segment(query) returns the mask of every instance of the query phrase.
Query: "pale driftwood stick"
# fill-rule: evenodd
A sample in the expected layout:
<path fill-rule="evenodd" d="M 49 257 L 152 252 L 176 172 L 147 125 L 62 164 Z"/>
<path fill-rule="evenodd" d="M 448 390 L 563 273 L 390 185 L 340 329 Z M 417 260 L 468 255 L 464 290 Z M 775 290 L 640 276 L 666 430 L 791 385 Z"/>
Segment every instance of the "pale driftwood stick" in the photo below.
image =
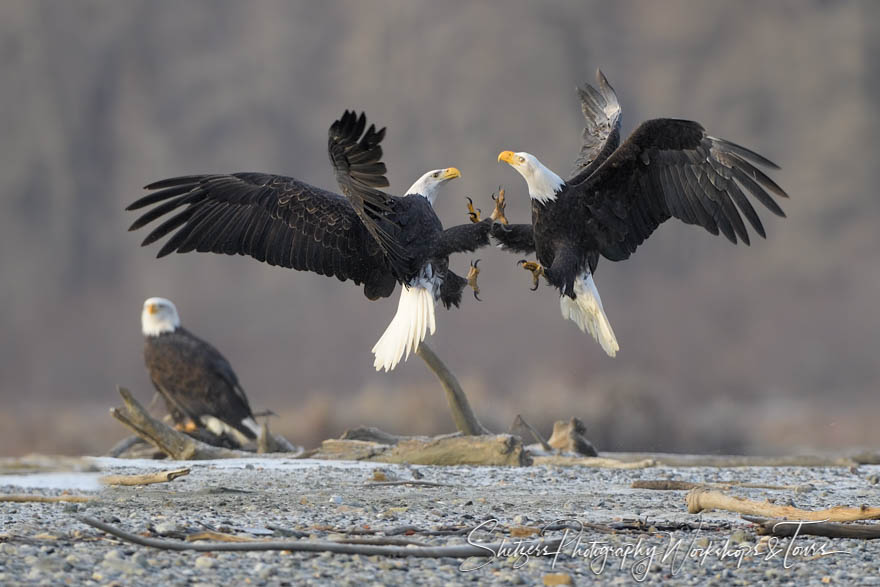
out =
<path fill-rule="evenodd" d="M 135 486 L 146 485 L 171 481 L 182 476 L 188 475 L 191 471 L 188 467 L 179 469 L 151 473 L 131 475 L 108 475 L 100 478 L 101 483 L 108 485 Z"/>
<path fill-rule="evenodd" d="M 795 490 L 800 486 L 794 485 L 788 485 L 782 486 L 742 482 L 714 483 L 702 483 L 672 480 L 637 480 L 632 482 L 631 488 L 638 489 L 663 490 L 690 490 L 698 487 L 717 488 L 729 488 L 733 487 L 750 488 L 774 490 Z"/>
<path fill-rule="evenodd" d="M 849 467 L 858 466 L 858 462 L 849 456 L 824 456 L 802 455 L 773 457 L 759 456 L 724 455 L 693 455 L 660 453 L 603 452 L 600 456 L 626 461 L 637 461 L 647 459 L 653 459 L 658 465 L 673 467 L 718 467 L 722 468 L 759 466 L 768 467 Z"/>
<path fill-rule="evenodd" d="M 440 487 L 452 487 L 452 485 L 414 479 L 416 480 L 385 481 L 366 482 L 363 487 L 383 487 L 406 486 Z"/>
<path fill-rule="evenodd" d="M 760 502 L 739 497 L 732 496 L 705 488 L 695 488 L 688 493 L 686 500 L 689 513 L 695 514 L 707 510 L 716 509 L 730 511 L 742 514 L 761 516 L 771 518 L 786 518 L 790 520 L 817 521 L 824 522 L 828 521 L 843 522 L 861 520 L 880 519 L 880 508 L 871 508 L 864 506 L 857 508 L 838 506 L 823 510 L 810 511 L 788 506 L 778 505 L 767 502 Z"/>
<path fill-rule="evenodd" d="M 771 535 L 781 537 L 788 537 L 796 535 L 810 535 L 834 538 L 880 539 L 880 526 L 876 525 L 850 524 L 823 522 L 798 523 L 791 520 L 772 519 L 743 515 L 743 519 L 758 525 L 757 533 L 761 535 Z"/>
<path fill-rule="evenodd" d="M 258 542 L 260 539 L 244 536 L 240 536 L 213 531 L 204 531 L 198 533 L 187 535 L 185 539 L 187 542 L 204 541 L 233 542 Z"/>
<path fill-rule="evenodd" d="M 518 413 L 509 431 L 512 432 L 519 427 L 524 427 L 530 432 L 533 437 L 542 447 L 546 452 L 553 452 L 553 449 L 538 431 L 519 414 Z"/>
<path fill-rule="evenodd" d="M 638 461 L 625 461 L 603 457 L 585 457 L 558 455 L 535 455 L 531 457 L 534 465 L 581 466 L 599 468 L 626 469 L 634 469 L 655 467 L 658 463 L 652 459 L 648 458 Z"/>
<path fill-rule="evenodd" d="M 285 550 L 296 552 L 331 552 L 343 554 L 358 554 L 366 556 L 384 556 L 430 558 L 450 557 L 455 558 L 482 557 L 493 556 L 501 547 L 503 543 L 472 545 L 428 547 L 394 546 L 358 544 L 349 544 L 327 541 L 308 541 L 302 540 L 284 541 L 218 542 L 198 543 L 149 538 L 130 533 L 90 517 L 86 516 L 75 516 L 80 521 L 125 541 L 140 545 L 159 549 L 181 551 L 188 550 L 205 552 L 218 551 L 262 551 Z M 537 544 L 538 549 L 542 547 L 552 551 L 559 546 L 561 539 L 556 539 Z"/>
<path fill-rule="evenodd" d="M 8 502 L 25 503 L 29 502 L 40 503 L 57 503 L 61 502 L 84 503 L 96 499 L 91 496 L 63 495 L 57 496 L 30 495 L 24 494 L 16 495 L 0 495 L 0 502 Z"/>
<path fill-rule="evenodd" d="M 456 428 L 462 434 L 471 436 L 492 434 L 480 423 L 472 409 L 466 396 L 455 376 L 427 344 L 423 341 L 418 346 L 416 353 L 427 365 L 432 372 L 437 376 L 443 386 Z"/>

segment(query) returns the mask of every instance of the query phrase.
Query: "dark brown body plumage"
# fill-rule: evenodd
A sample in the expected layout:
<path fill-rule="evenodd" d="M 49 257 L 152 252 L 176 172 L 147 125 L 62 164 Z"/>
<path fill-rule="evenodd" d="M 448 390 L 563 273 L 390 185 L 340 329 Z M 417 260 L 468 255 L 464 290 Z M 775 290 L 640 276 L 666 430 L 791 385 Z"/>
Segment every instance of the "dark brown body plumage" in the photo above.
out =
<path fill-rule="evenodd" d="M 185 424 L 189 419 L 201 426 L 201 416 L 212 416 L 242 432 L 245 436 L 252 439 L 256 437 L 253 431 L 241 422 L 247 418 L 254 419 L 246 396 L 231 365 L 216 348 L 195 336 L 181 326 L 172 331 L 155 336 L 145 336 L 144 358 L 152 383 L 165 401 L 169 412 L 176 424 Z"/>

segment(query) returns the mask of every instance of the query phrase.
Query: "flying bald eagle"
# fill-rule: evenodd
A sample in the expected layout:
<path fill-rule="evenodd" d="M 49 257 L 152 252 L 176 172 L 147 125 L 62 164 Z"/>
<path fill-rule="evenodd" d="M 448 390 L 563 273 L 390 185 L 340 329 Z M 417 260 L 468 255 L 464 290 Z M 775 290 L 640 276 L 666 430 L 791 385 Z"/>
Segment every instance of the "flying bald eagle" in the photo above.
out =
<path fill-rule="evenodd" d="M 157 256 L 193 251 L 248 255 L 272 265 L 314 272 L 363 285 L 366 297 L 371 300 L 391 296 L 397 283 L 404 285 L 396 315 L 373 349 L 376 369 L 392 370 L 406 353 L 406 358 L 435 327 L 434 302 L 439 299 L 447 309 L 460 304 L 463 288 L 469 284 L 476 289 L 477 268 L 473 265 L 466 279 L 448 269 L 448 257 L 453 253 L 471 251 L 488 244 L 492 219 L 445 229 L 431 206 L 441 185 L 461 175 L 456 168 L 437 169 L 422 175 L 401 198 L 376 189 L 388 185 L 381 145 L 386 129 L 366 128 L 366 116 L 347 111 L 329 128 L 328 151 L 342 195 L 318 188 L 293 178 L 261 173 L 243 173 L 186 176 L 158 181 L 145 187 L 153 192 L 128 206 L 129 211 L 156 204 L 130 226 L 133 231 L 163 216 L 171 215 L 142 241 L 145 246 L 170 234 Z"/>
<path fill-rule="evenodd" d="M 239 447 L 258 437 L 259 429 L 251 411 L 248 400 L 230 364 L 216 348 L 182 328 L 176 306 L 166 298 L 152 297 L 144 302 L 141 316 L 142 330 L 145 337 L 144 357 L 151 381 L 164 400 L 177 428 L 190 432 L 203 427 L 220 438 L 227 437 Z"/>
<path fill-rule="evenodd" d="M 541 275 L 561 292 L 560 304 L 563 316 L 575 322 L 582 331 L 589 331 L 612 358 L 620 348 L 604 310 L 593 277 L 600 255 L 612 261 L 624 261 L 663 222 L 673 217 L 702 227 L 716 235 L 720 232 L 736 245 L 738 238 L 747 244 L 751 242 L 741 213 L 760 236 L 766 237 L 764 227 L 745 193 L 749 194 L 776 215 L 784 217 L 783 211 L 771 196 L 787 197 L 786 193 L 758 167 L 778 169 L 775 164 L 755 152 L 725 140 L 708 135 L 698 122 L 674 119 L 657 119 L 644 122 L 620 145 L 620 108 L 615 92 L 601 72 L 597 71 L 598 90 L 588 85 L 578 89 L 586 124 L 583 134 L 583 144 L 570 179 L 565 180 L 542 164 L 535 156 L 525 152 L 502 151 L 497 158 L 513 167 L 527 181 L 532 211 L 532 223 L 506 226 L 496 224 L 491 231 L 504 248 L 527 254 L 536 252 L 538 263 L 521 261 L 523 267 L 533 272 L 534 290 Z"/>

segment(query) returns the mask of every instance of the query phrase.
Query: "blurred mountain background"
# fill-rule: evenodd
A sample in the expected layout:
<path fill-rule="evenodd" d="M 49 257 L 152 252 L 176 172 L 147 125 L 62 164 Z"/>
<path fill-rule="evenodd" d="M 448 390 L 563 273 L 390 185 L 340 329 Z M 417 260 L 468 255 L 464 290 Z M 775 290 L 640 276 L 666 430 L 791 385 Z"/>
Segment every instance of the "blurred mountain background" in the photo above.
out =
<path fill-rule="evenodd" d="M 667 222 L 628 263 L 601 262 L 596 280 L 622 349 L 614 360 L 560 315 L 556 294 L 543 284 L 536 293 L 514 256 L 492 249 L 452 260 L 462 273 L 471 258 L 482 257 L 482 304 L 467 296 L 460 311 L 439 313 L 437 333 L 428 341 L 458 375 L 483 422 L 504 431 L 518 412 L 548 434 L 553 420 L 580 416 L 599 449 L 767 452 L 878 444 L 880 250 L 880 201 L 875 184 L 880 138 L 880 3 L 868 1 L 614 2 L 492 2 L 78 1 L 6 0 L 0 4 L 0 268 L 0 455 L 31 452 L 102 453 L 127 432 L 106 413 L 119 400 L 113 386 L 126 384 L 145 404 L 154 395 L 142 362 L 141 303 L 149 296 L 167 296 L 177 304 L 185 326 L 217 346 L 232 362 L 256 409 L 274 410 L 273 429 L 308 447 L 359 423 L 402 434 L 452 431 L 439 384 L 416 357 L 389 374 L 374 372 L 370 350 L 396 310 L 397 297 L 369 303 L 358 288 L 332 279 L 262 265 L 252 259 L 192 253 L 155 260 L 158 247 L 140 248 L 145 232 L 126 232 L 135 215 L 123 211 L 150 181 L 188 173 L 264 171 L 291 175 L 324 188 L 336 189 L 326 153 L 326 128 L 346 108 L 364 109 L 376 124 L 389 126 L 384 153 L 394 194 L 429 169 L 454 165 L 464 173 L 439 196 L 436 208 L 446 226 L 466 221 L 464 196 L 490 210 L 489 194 L 504 184 L 512 221 L 528 221 L 526 183 L 495 158 L 502 149 L 528 150 L 565 177 L 578 151 L 583 123 L 574 88 L 601 67 L 619 94 L 626 135 L 643 119 L 665 116 L 699 120 L 712 134 L 748 146 L 783 166 L 773 176 L 791 195 L 785 221 L 762 212 L 769 238 L 736 247 L 699 229 Z"/>

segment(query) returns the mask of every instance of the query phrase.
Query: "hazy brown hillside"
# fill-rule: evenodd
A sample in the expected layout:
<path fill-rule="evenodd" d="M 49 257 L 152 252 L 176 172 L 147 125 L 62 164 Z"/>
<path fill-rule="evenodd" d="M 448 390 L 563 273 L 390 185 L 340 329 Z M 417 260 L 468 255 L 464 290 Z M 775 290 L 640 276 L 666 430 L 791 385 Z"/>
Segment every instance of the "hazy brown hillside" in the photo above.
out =
<path fill-rule="evenodd" d="M 500 183 L 508 187 L 510 217 L 525 221 L 528 210 L 524 181 L 494 159 L 501 149 L 529 150 L 564 176 L 577 153 L 582 121 L 573 87 L 602 67 L 621 97 L 626 133 L 645 117 L 674 116 L 700 120 L 711 133 L 752 147 L 784 167 L 774 176 L 792 195 L 784 222 L 764 214 L 769 238 L 746 249 L 693 228 L 666 224 L 628 263 L 602 263 L 596 279 L 623 350 L 614 361 L 560 316 L 556 297 L 546 286 L 532 293 L 515 257 L 493 250 L 480 251 L 484 303 L 466 299 L 460 312 L 442 312 L 432 345 L 462 377 L 485 421 L 502 429 L 519 411 L 540 425 L 574 414 L 585 419 L 600 448 L 763 450 L 806 445 L 876 444 L 880 438 L 871 418 L 877 409 L 880 271 L 880 202 L 875 185 L 880 139 L 880 4 L 872 2 L 419 2 L 6 1 L 0 4 L 0 268 L 0 402 L 0 454 L 38 450 L 98 452 L 123 432 L 105 415 L 117 383 L 128 384 L 146 401 L 153 394 L 142 365 L 139 313 L 143 299 L 157 294 L 175 300 L 186 325 L 218 346 L 231 359 L 255 404 L 283 414 L 275 425 L 303 444 L 353 423 L 377 424 L 402 433 L 450 429 L 439 391 L 422 364 L 412 360 L 389 375 L 374 373 L 369 350 L 395 311 L 396 298 L 369 304 L 359 289 L 330 279 L 263 266 L 251 259 L 192 254 L 155 260 L 156 250 L 137 246 L 144 235 L 125 232 L 134 216 L 122 209 L 152 180 L 187 173 L 254 170 L 286 173 L 326 188 L 335 187 L 325 151 L 327 125 L 345 108 L 365 109 L 374 121 L 390 127 L 385 152 L 393 188 L 402 190 L 427 169 L 455 164 L 464 173 L 436 203 L 445 224 L 464 221 L 464 195 L 471 195 L 489 209 L 488 196 Z"/>

